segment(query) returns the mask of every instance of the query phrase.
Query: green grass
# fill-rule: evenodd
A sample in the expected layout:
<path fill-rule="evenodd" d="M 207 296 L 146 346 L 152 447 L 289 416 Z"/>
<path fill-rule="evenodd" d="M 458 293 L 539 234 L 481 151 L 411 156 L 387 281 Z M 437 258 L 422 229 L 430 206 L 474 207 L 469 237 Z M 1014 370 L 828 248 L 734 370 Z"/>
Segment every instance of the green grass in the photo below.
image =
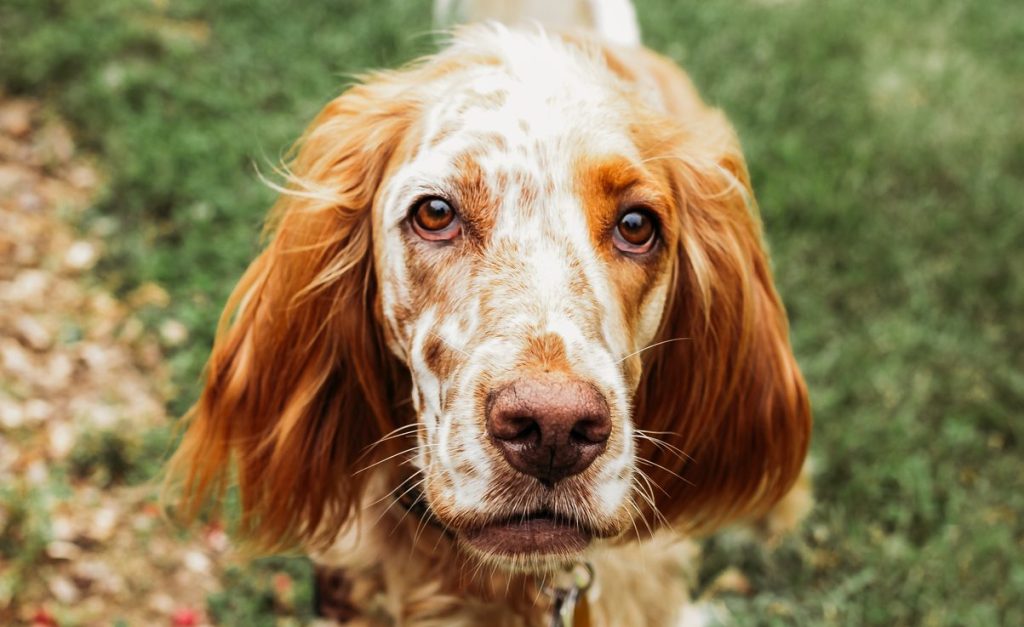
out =
<path fill-rule="evenodd" d="M 690 70 L 706 98 L 729 113 L 743 140 L 772 248 L 779 286 L 791 314 L 794 345 L 811 387 L 816 420 L 813 448 L 819 504 L 802 534 L 769 555 L 743 542 L 718 540 L 709 547 L 707 577 L 731 562 L 743 565 L 759 593 L 728 602 L 741 624 L 1024 624 L 1024 460 L 1021 452 L 1024 369 L 1024 4 L 1016 1 L 697 1 L 638 0 L 646 42 Z M 151 317 L 173 316 L 189 326 L 192 341 L 170 356 L 180 393 L 171 405 L 179 412 L 194 398 L 220 305 L 256 249 L 259 223 L 273 196 L 259 181 L 253 166 L 273 163 L 323 103 L 345 87 L 349 75 L 371 67 L 393 66 L 432 49 L 428 3 L 391 0 L 285 3 L 270 0 L 175 0 L 162 12 L 150 0 L 7 0 L 0 8 L 0 83 L 6 91 L 42 97 L 67 118 L 110 176 L 108 188 L 83 227 L 107 233 L 112 251 L 99 277 L 119 292 L 155 280 L 174 295 L 171 308 Z M 256 621 L 265 573 L 254 566 L 235 600 L 213 599 L 217 615 L 225 624 Z M 191 31 L 169 20 L 196 21 Z"/>

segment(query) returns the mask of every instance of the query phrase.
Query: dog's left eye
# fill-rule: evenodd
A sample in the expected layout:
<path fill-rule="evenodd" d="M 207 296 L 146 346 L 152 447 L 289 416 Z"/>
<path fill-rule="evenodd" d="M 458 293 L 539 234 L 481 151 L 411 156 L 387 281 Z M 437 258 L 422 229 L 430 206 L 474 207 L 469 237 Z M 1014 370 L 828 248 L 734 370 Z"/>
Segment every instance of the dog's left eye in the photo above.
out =
<path fill-rule="evenodd" d="M 440 241 L 451 240 L 460 233 L 460 223 L 457 215 L 450 203 L 443 199 L 435 197 L 431 197 L 418 201 L 411 211 L 411 222 L 414 230 L 421 238 L 432 241 Z"/>
<path fill-rule="evenodd" d="M 650 251 L 657 239 L 657 227 L 654 219 L 646 209 L 636 208 L 629 210 L 620 217 L 613 234 L 613 241 L 616 247 L 623 252 L 635 254 L 641 254 Z"/>

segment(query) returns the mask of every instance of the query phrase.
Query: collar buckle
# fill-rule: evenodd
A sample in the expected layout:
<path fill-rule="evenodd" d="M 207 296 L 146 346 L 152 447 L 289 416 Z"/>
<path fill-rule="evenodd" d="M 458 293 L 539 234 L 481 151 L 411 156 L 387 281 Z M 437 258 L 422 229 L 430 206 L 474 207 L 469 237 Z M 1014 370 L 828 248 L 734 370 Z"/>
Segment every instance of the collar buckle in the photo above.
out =
<path fill-rule="evenodd" d="M 590 613 L 586 593 L 593 583 L 595 575 L 593 566 L 588 562 L 578 562 L 570 566 L 557 578 L 561 580 L 558 585 L 545 585 L 544 592 L 553 598 L 550 616 L 550 627 L 590 627 Z"/>

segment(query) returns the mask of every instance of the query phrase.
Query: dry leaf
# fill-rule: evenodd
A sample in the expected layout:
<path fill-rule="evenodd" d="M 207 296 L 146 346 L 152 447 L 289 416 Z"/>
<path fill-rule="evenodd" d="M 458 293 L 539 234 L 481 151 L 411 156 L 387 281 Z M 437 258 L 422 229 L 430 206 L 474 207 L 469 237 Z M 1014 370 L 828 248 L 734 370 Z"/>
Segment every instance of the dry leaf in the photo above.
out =
<path fill-rule="evenodd" d="M 168 319 L 160 326 L 160 333 L 161 337 L 168 346 L 178 346 L 184 343 L 188 338 L 188 330 L 186 326 L 179 321 L 172 319 Z"/>
<path fill-rule="evenodd" d="M 25 100 L 8 100 L 0 106 L 0 132 L 16 137 L 22 137 L 28 134 L 32 128 L 32 116 L 36 106 L 33 102 Z"/>
<path fill-rule="evenodd" d="M 64 257 L 64 265 L 68 270 L 79 272 L 91 269 L 95 264 L 99 256 L 98 250 L 95 244 L 83 240 L 75 241 L 67 251 Z"/>
<path fill-rule="evenodd" d="M 66 605 L 70 605 L 78 600 L 80 596 L 80 592 L 77 587 L 71 579 L 62 575 L 56 575 L 49 578 L 47 585 L 51 592 L 58 601 Z"/>

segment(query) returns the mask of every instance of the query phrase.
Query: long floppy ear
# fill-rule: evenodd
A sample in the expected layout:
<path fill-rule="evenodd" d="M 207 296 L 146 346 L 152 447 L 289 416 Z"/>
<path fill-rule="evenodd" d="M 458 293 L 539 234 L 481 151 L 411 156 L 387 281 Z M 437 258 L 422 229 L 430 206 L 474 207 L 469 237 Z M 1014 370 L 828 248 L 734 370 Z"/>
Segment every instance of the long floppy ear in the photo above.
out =
<path fill-rule="evenodd" d="M 789 344 L 787 318 L 773 284 L 746 167 L 733 131 L 719 112 L 704 110 L 694 132 L 688 132 L 677 148 L 680 159 L 673 162 L 679 233 L 673 289 L 666 307 L 659 340 L 686 338 L 663 345 L 646 366 L 638 397 L 637 425 L 653 434 L 680 449 L 645 447 L 641 454 L 654 463 L 644 470 L 664 492 L 655 494 L 659 510 L 667 519 L 690 531 L 708 531 L 737 518 L 760 515 L 785 495 L 800 473 L 808 448 L 811 418 L 806 388 Z"/>
<path fill-rule="evenodd" d="M 242 511 L 241 532 L 257 549 L 274 550 L 299 544 L 326 544 L 358 503 L 367 473 L 357 473 L 354 464 L 369 465 L 373 459 L 360 458 L 366 448 L 395 426 L 394 405 L 407 376 L 386 352 L 374 311 L 377 290 L 374 277 L 371 209 L 378 186 L 410 126 L 415 104 L 404 96 L 402 74 L 380 74 L 371 82 L 353 88 L 326 106 L 303 136 L 289 166 L 288 183 L 268 221 L 269 244 L 247 270 L 227 303 L 207 370 L 205 390 L 189 414 L 186 434 L 171 463 L 169 477 L 180 481 L 182 515 L 195 518 L 209 496 L 221 495 L 236 469 Z"/>

